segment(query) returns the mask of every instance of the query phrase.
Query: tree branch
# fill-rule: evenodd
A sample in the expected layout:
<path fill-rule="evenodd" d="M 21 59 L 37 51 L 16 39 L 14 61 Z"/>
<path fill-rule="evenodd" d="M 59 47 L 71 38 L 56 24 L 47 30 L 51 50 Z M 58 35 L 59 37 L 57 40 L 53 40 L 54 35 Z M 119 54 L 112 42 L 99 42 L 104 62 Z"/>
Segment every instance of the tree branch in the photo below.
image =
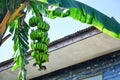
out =
<path fill-rule="evenodd" d="M 0 46 L 12 35 L 10 34 L 9 34 L 3 38 L 0 42 Z"/>

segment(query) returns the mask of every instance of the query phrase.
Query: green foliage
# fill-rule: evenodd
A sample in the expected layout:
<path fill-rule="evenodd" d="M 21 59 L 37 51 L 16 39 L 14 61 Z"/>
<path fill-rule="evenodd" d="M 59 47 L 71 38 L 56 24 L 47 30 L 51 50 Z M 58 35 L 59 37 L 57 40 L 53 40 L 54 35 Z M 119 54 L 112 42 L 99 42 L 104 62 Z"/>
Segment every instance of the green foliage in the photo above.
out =
<path fill-rule="evenodd" d="M 49 18 L 52 18 L 53 19 L 57 17 L 63 17 L 61 18 L 66 17 L 70 15 L 70 11 L 67 9 L 61 7 L 55 6 L 49 6 L 47 11 L 48 13 Z"/>
<path fill-rule="evenodd" d="M 10 32 L 14 34 L 13 39 L 14 43 L 13 48 L 15 53 L 14 54 L 14 61 L 15 63 L 12 68 L 12 71 L 14 71 L 19 68 L 20 68 L 20 70 L 18 78 L 20 80 L 26 80 L 26 72 L 25 65 L 28 64 L 27 58 L 28 54 L 27 53 L 29 48 L 28 43 L 29 45 L 28 40 L 28 33 L 29 27 L 26 22 L 23 22 L 22 24 L 22 19 L 18 19 L 14 21 L 10 26 Z"/>
<path fill-rule="evenodd" d="M 120 24 L 116 21 L 110 18 L 102 13 L 98 11 L 93 8 L 92 9 L 89 5 L 88 7 L 87 5 L 77 1 L 73 0 L 46 0 L 48 1 L 48 5 L 51 4 L 59 4 L 59 7 L 56 9 L 60 8 L 59 9 L 62 7 L 68 9 L 69 9 L 70 13 L 69 15 L 66 15 L 73 18 L 74 19 L 84 23 L 90 24 L 102 31 L 107 34 L 115 38 L 120 39 Z M 50 16 L 48 17 L 53 18 L 58 17 L 62 17 L 58 12 L 57 13 L 55 8 L 53 11 L 49 13 Z M 49 7 L 45 7 L 48 9 L 49 11 Z M 61 12 L 64 13 L 64 11 Z"/>
<path fill-rule="evenodd" d="M 28 8 L 24 8 L 30 11 L 32 11 L 33 15 L 32 18 L 29 19 L 29 25 L 24 21 L 24 17 L 19 18 L 14 21 L 10 24 L 9 31 L 14 35 L 13 38 L 14 43 L 13 48 L 15 53 L 14 54 L 14 64 L 12 68 L 12 71 L 15 71 L 16 69 L 20 69 L 18 79 L 21 80 L 26 80 L 26 72 L 25 65 L 29 64 L 28 63 L 27 59 L 29 46 L 28 40 L 29 34 L 28 36 L 29 29 L 31 29 L 30 38 L 32 40 L 31 45 L 31 47 L 33 51 L 31 54 L 31 55 L 35 60 L 40 69 L 44 69 L 43 63 L 47 62 L 49 59 L 48 51 L 48 47 L 50 40 L 48 37 L 48 31 L 50 27 L 48 23 L 44 21 L 42 17 L 43 15 L 53 19 L 57 17 L 62 17 L 60 18 L 66 17 L 68 16 L 73 18 L 74 19 L 84 23 L 90 24 L 94 26 L 105 33 L 106 33 L 109 35 L 118 39 L 120 39 L 120 24 L 116 21 L 110 18 L 98 11 L 80 2 L 78 2 L 74 0 L 28 0 L 30 5 Z M 24 0 L 0 0 L 0 19 L 1 21 L 4 17 L 4 15 L 9 9 L 12 13 L 11 14 L 17 9 Z M 1 39 L 1 35 L 0 37 Z"/>

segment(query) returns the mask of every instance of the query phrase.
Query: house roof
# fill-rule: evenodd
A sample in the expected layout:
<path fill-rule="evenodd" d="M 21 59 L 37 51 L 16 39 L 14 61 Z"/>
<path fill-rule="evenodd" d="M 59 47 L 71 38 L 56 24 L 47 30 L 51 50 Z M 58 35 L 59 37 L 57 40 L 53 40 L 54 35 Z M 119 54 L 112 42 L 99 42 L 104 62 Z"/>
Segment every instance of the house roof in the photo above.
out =
<path fill-rule="evenodd" d="M 101 74 L 103 69 L 105 69 L 112 66 L 119 65 L 120 63 L 120 57 L 119 59 L 120 54 L 120 50 L 114 52 L 112 52 L 102 56 L 98 57 L 95 58 L 88 61 L 77 64 L 67 67 L 60 69 L 50 73 L 46 74 L 42 76 L 38 76 L 31 79 L 29 80 L 49 80 L 47 79 L 51 80 L 55 79 L 54 80 L 61 78 L 64 79 L 62 78 L 66 78 L 66 76 L 71 76 L 67 74 L 72 73 L 74 73 L 71 75 L 76 74 L 77 74 L 81 75 L 86 73 L 86 74 L 91 72 L 91 70 L 93 74 Z M 83 75 L 85 76 L 81 76 L 82 78 L 87 75 Z"/>
<path fill-rule="evenodd" d="M 56 44 L 60 42 L 62 42 L 66 40 L 70 39 L 81 34 L 83 34 L 95 29 L 97 29 L 95 27 L 91 26 L 89 27 L 76 32 L 71 34 L 59 39 L 52 42 L 51 42 L 49 46 Z"/>
<path fill-rule="evenodd" d="M 50 43 L 49 47 L 52 46 L 53 46 L 58 43 L 65 41 L 74 37 L 87 32 L 91 30 L 97 29 L 96 28 L 92 26 L 90 27 L 89 27 L 85 29 L 78 31 L 72 34 L 68 35 L 64 37 L 54 41 Z M 0 63 L 0 67 L 5 66 L 7 64 L 9 64 L 13 62 L 13 58 L 10 59 Z"/>
<path fill-rule="evenodd" d="M 49 58 L 49 62 L 45 63 L 47 70 L 45 71 L 38 71 L 38 66 L 34 67 L 33 64 L 35 61 L 31 58 L 33 57 L 28 57 L 29 63 L 26 67 L 26 68 L 28 72 L 27 78 L 30 79 L 41 75 L 41 76 L 55 71 L 66 67 L 70 66 L 87 61 L 92 59 L 109 53 L 112 52 L 116 51 L 120 49 L 120 41 L 112 38 L 101 32 L 95 28 L 93 27 L 89 27 L 89 28 L 79 31 L 70 35 L 66 36 L 65 37 L 60 39 L 53 42 L 49 45 L 49 54 L 50 54 Z M 6 80 L 6 74 L 8 79 L 9 78 L 11 80 L 16 80 L 17 72 L 19 71 L 12 72 L 12 75 L 10 68 L 11 68 L 13 64 L 12 63 L 12 59 L 9 60 L 2 63 L 0 63 L 0 79 Z"/>

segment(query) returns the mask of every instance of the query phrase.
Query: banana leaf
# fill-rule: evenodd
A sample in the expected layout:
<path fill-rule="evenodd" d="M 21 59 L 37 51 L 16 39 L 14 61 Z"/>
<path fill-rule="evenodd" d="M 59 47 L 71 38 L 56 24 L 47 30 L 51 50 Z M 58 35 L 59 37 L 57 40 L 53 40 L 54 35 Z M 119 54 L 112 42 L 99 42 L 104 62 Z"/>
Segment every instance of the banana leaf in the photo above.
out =
<path fill-rule="evenodd" d="M 46 0 L 48 4 L 58 4 L 58 6 L 59 6 L 57 9 L 59 11 L 58 9 L 60 7 L 61 9 L 61 7 L 64 8 L 69 9 L 70 12 L 68 16 L 73 18 L 74 19 L 84 23 L 90 24 L 94 26 L 101 31 L 115 38 L 120 39 L 120 24 L 115 20 L 110 18 L 104 14 L 89 6 L 80 2 L 73 0 Z M 50 12 L 50 16 L 51 18 L 55 17 L 53 18 L 57 17 L 61 17 L 60 13 L 57 14 L 57 12 L 55 13 L 56 8 L 55 10 L 53 10 L 55 14 L 52 14 Z M 62 13 L 64 13 L 63 11 Z M 62 17 L 64 17 L 63 15 Z"/>

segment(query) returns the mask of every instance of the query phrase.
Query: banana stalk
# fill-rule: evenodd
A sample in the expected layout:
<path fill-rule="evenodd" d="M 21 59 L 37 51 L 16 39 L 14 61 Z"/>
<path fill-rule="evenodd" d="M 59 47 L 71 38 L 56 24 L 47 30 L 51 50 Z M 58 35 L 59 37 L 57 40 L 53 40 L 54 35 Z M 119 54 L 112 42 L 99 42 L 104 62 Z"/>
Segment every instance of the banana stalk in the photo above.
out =
<path fill-rule="evenodd" d="M 26 5 L 26 1 L 25 3 L 22 3 L 18 9 L 17 9 L 12 15 L 10 10 L 8 10 L 5 16 L 0 25 L 0 44 L 1 42 L 4 34 L 6 31 L 8 25 L 9 27 L 9 24 L 15 20 L 15 19 L 23 16 L 25 14 L 22 12 Z M 5 38 L 5 40 L 6 40 L 6 39 Z"/>

